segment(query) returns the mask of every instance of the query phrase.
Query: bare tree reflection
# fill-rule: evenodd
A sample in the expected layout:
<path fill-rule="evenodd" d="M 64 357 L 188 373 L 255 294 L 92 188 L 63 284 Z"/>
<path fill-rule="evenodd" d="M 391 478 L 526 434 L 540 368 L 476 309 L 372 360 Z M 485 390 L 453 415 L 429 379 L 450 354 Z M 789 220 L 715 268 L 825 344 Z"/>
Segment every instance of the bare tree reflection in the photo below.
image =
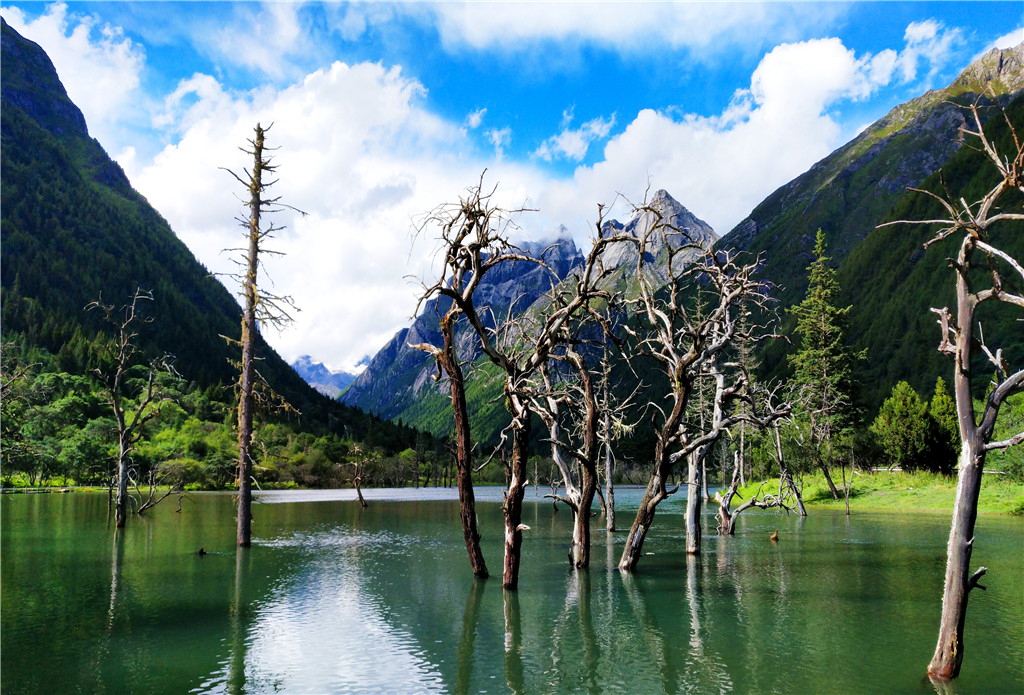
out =
<path fill-rule="evenodd" d="M 482 579 L 474 577 L 464 611 L 460 643 L 457 652 L 457 663 L 455 691 L 456 695 L 466 695 L 469 691 L 473 668 L 475 642 L 478 630 L 481 596 L 485 583 Z"/>
<path fill-rule="evenodd" d="M 248 577 L 248 565 L 250 549 L 239 546 L 236 550 L 236 567 L 234 593 L 230 612 L 231 634 L 231 653 L 229 663 L 227 690 L 232 695 L 241 695 L 245 690 L 246 679 L 245 674 L 246 650 L 246 626 L 245 613 L 247 605 L 245 596 Z"/>
<path fill-rule="evenodd" d="M 505 590 L 504 596 L 505 635 L 504 642 L 504 671 L 507 685 L 514 694 L 524 693 L 524 684 L 521 648 L 522 635 L 518 592 Z"/>

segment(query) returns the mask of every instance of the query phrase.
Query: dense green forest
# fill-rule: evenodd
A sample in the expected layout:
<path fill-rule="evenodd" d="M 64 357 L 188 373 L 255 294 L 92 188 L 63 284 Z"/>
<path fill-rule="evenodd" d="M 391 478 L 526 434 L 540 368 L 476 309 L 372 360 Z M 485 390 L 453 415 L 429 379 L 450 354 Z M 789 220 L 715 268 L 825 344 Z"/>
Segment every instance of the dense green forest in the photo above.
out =
<path fill-rule="evenodd" d="M 67 96 L 49 59 L 38 46 L 24 39 L 2 23 L 2 200 L 0 275 L 4 376 L 4 483 L 55 482 L 108 483 L 117 439 L 110 408 L 103 401 L 92 371 L 101 366 L 110 329 L 101 312 L 84 310 L 93 301 L 120 307 L 139 289 L 153 294 L 144 311 L 150 321 L 139 331 L 137 373 L 149 359 L 167 354 L 180 377 L 167 385 L 168 402 L 157 419 L 149 423 L 135 457 L 140 480 L 156 469 L 166 483 L 215 488 L 232 484 L 238 453 L 232 430 L 237 349 L 221 336 L 238 337 L 240 307 L 225 287 L 196 260 L 160 215 L 130 185 L 121 169 L 89 134 L 82 114 Z M 431 462 L 442 460 L 443 446 L 431 437 L 329 399 L 308 386 L 260 337 L 257 352 L 262 376 L 295 410 L 287 413 L 265 412 L 259 433 L 263 456 L 258 485 L 333 486 L 351 478 L 350 449 L 358 441 L 367 484 L 397 484 L 410 479 L 405 451 L 419 451 L 415 462 L 437 481 Z"/>

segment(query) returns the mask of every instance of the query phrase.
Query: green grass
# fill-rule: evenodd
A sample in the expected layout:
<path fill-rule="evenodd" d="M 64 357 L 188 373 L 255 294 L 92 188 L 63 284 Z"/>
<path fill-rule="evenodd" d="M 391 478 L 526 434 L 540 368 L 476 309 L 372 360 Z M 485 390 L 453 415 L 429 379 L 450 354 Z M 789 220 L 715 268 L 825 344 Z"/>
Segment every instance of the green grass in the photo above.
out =
<path fill-rule="evenodd" d="M 949 478 L 933 473 L 878 472 L 873 474 L 861 474 L 854 476 L 850 497 L 851 512 L 861 510 L 891 510 L 952 512 L 956 488 L 956 477 Z M 1005 480 L 1004 476 L 984 475 L 979 500 L 979 513 L 1024 515 L 1024 484 Z M 833 500 L 823 477 L 819 474 L 804 476 L 803 500 L 808 507 L 845 509 L 838 470 L 833 477 L 840 492 L 840 500 Z M 754 482 L 739 490 L 745 500 L 757 492 L 760 483 Z M 779 481 L 776 477 L 765 484 L 764 491 L 777 493 Z"/>

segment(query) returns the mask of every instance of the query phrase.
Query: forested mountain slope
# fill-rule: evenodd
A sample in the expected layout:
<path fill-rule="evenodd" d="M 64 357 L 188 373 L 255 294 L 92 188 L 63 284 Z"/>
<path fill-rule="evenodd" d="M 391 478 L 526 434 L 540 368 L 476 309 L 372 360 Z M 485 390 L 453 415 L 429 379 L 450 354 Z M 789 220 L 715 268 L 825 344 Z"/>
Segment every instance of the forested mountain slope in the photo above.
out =
<path fill-rule="evenodd" d="M 137 288 L 152 290 L 155 300 L 146 309 L 154 320 L 140 331 L 139 341 L 149 354 L 173 353 L 176 367 L 186 379 L 203 387 L 230 383 L 236 376 L 229 359 L 238 359 L 237 351 L 220 336 L 240 336 L 240 308 L 226 288 L 209 274 L 146 199 L 133 190 L 122 170 L 89 135 L 83 113 L 70 101 L 48 56 L 36 45 L 2 23 L 2 140 L 2 254 L 0 258 L 3 340 L 44 349 L 55 355 L 61 371 L 84 375 L 95 360 L 93 344 L 100 332 L 108 328 L 99 312 L 85 312 L 83 307 L 101 297 L 104 303 L 121 306 Z M 273 387 L 301 411 L 303 423 L 345 429 L 357 435 L 369 427 L 367 415 L 327 398 L 311 388 L 262 340 L 258 355 L 263 359 L 260 370 Z"/>
<path fill-rule="evenodd" d="M 948 288 L 951 297 L 953 278 L 943 271 L 946 254 L 936 248 L 924 254 L 925 232 L 904 227 L 875 230 L 878 224 L 923 208 L 923 195 L 908 192 L 906 188 L 937 184 L 936 172 L 948 162 L 947 182 L 964 180 L 970 166 L 982 165 L 963 150 L 960 132 L 968 114 L 964 108 L 986 91 L 1005 107 L 1024 87 L 1024 56 L 1020 46 L 1007 50 L 992 50 L 973 63 L 948 87 L 930 92 L 899 106 L 803 174 L 771 194 L 719 243 L 719 247 L 765 254 L 764 276 L 776 284 L 783 309 L 801 300 L 807 288 L 807 269 L 818 228 L 825 232 L 829 253 L 838 269 L 846 304 L 852 304 L 851 337 L 859 347 L 868 347 L 869 359 L 854 367 L 862 387 L 858 400 L 870 410 L 876 409 L 898 379 L 908 379 L 917 389 L 932 385 L 942 363 L 933 343 L 937 335 L 926 301 L 936 302 L 939 289 Z M 763 375 L 782 376 L 788 372 L 785 357 L 793 348 L 774 342 L 761 353 Z M 988 119 L 999 111 L 988 107 L 982 113 Z M 993 100 L 982 95 L 982 104 L 993 104 Z"/>

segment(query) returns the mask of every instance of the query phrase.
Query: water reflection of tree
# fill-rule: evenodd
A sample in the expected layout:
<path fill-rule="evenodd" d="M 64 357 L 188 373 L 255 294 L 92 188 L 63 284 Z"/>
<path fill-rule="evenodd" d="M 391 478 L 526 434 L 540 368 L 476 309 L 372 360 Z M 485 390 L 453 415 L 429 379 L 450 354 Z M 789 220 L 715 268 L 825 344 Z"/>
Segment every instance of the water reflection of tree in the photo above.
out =
<path fill-rule="evenodd" d="M 522 657 L 522 633 L 518 592 L 506 590 L 504 594 L 504 610 L 505 624 L 504 647 L 504 673 L 508 687 L 514 694 L 525 693 Z"/>
<path fill-rule="evenodd" d="M 461 638 L 457 652 L 457 666 L 455 691 L 456 695 L 466 695 L 469 691 L 474 662 L 474 649 L 478 630 L 481 596 L 485 582 L 481 579 L 475 577 L 467 599 L 463 617 Z"/>
<path fill-rule="evenodd" d="M 247 604 L 245 599 L 248 576 L 248 567 L 249 549 L 239 546 L 236 551 L 235 584 L 230 613 L 231 635 L 231 647 L 228 668 L 228 676 L 227 689 L 231 695 L 239 695 L 245 691 L 246 678 L 245 673 L 246 651 L 246 626 L 245 613 Z"/>

